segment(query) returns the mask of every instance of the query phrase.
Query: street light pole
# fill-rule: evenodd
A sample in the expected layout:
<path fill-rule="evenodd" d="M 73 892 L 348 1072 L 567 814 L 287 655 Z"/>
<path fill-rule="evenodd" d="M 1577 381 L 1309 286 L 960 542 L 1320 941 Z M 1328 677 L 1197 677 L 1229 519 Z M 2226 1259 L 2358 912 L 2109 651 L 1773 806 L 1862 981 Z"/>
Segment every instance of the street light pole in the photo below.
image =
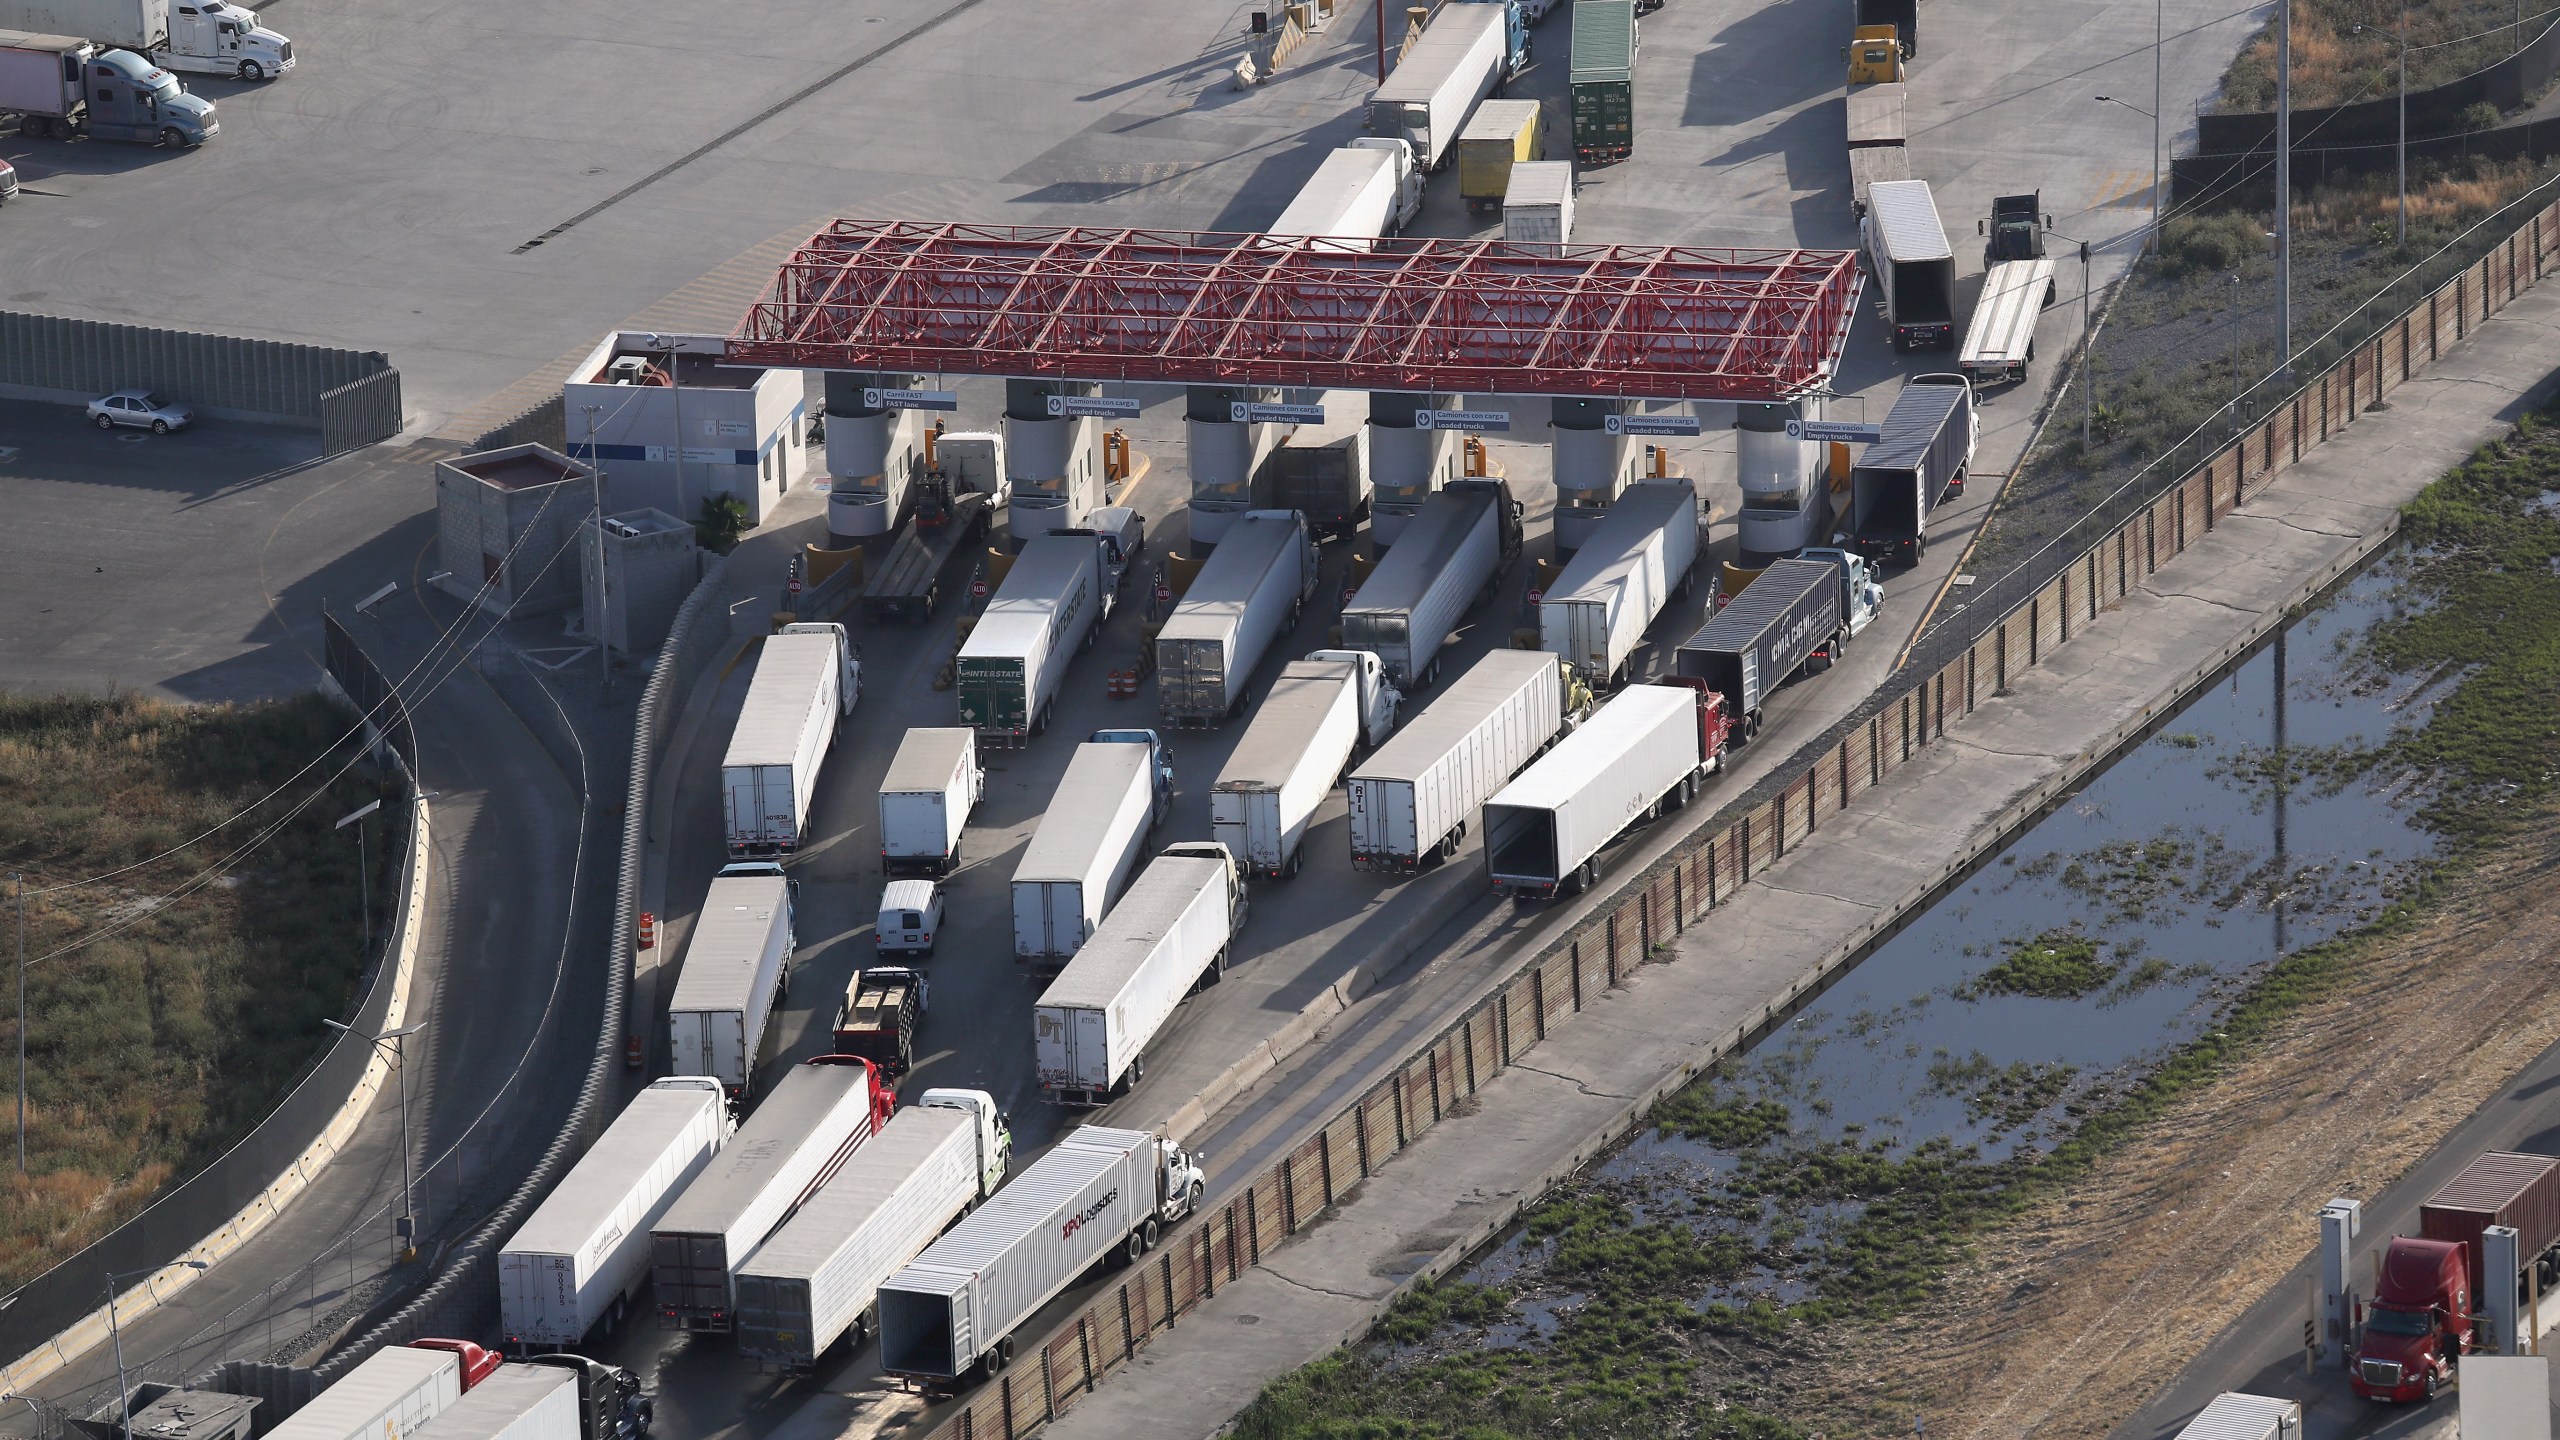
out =
<path fill-rule="evenodd" d="M 589 466 L 594 506 L 593 525 L 596 537 L 598 590 L 598 642 L 601 684 L 607 699 L 612 694 L 609 644 L 610 622 L 609 555 L 605 538 L 604 494 L 600 460 L 595 447 L 596 417 L 602 406 L 590 403 L 582 406 L 587 421 L 588 447 L 587 462 Z"/>
<path fill-rule="evenodd" d="M 2275 178 L 2275 223 L 2278 349 L 2275 369 L 2279 372 L 2290 370 L 2290 76 L 2291 68 L 2290 23 L 2293 0 L 2280 0 L 2278 7 L 2278 93 Z"/>
<path fill-rule="evenodd" d="M 2155 0 L 2154 89 L 2153 122 L 2153 173 L 2150 248 L 2155 258 L 2159 253 L 2161 196 L 2162 115 L 2164 111 L 2162 100 L 2162 76 L 2165 15 L 2165 0 Z"/>
<path fill-rule="evenodd" d="M 17 978 L 15 1018 L 17 1034 L 17 1156 L 19 1173 L 24 1177 L 28 1172 L 28 1098 L 26 973 L 24 880 L 22 874 L 12 873 L 11 881 L 16 901 Z"/>
<path fill-rule="evenodd" d="M 116 1286 L 119 1279 L 155 1273 L 164 1268 L 184 1268 L 200 1271 L 210 1268 L 207 1262 L 189 1259 L 174 1261 L 168 1266 L 154 1266 L 126 1272 L 108 1274 L 106 1280 L 106 1295 L 119 1391 L 119 1425 L 123 1440 L 134 1440 L 131 1422 L 131 1392 L 121 1348 L 120 1326 L 117 1309 L 118 1296 Z"/>
<path fill-rule="evenodd" d="M 2081 362 L 2081 384 L 2084 400 L 2083 429 L 2082 439 L 2084 456 L 2092 446 L 2093 411 L 2094 406 L 2091 376 L 2091 356 L 2094 346 L 2094 335 L 2091 316 L 2092 290 L 2091 247 L 2087 241 L 2080 241 L 2079 256 L 2083 265 L 2083 340 Z"/>
<path fill-rule="evenodd" d="M 416 1259 L 413 1203 L 412 1150 L 409 1123 L 409 1101 L 405 1062 L 405 1039 L 422 1031 L 427 1025 L 424 1021 L 385 1032 L 377 1037 L 337 1021 L 323 1019 L 324 1025 L 365 1040 L 379 1048 L 388 1040 L 400 1081 L 400 1108 L 402 1143 L 402 1212 L 395 1227 L 401 1243 L 401 1259 L 405 1262 Z"/>

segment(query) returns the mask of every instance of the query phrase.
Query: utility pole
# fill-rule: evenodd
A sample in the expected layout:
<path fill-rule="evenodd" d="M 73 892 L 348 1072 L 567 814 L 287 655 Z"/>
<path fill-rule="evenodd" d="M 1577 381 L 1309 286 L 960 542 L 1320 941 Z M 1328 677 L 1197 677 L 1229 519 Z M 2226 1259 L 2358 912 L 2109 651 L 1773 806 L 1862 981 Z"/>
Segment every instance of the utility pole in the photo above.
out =
<path fill-rule="evenodd" d="M 11 881 L 16 900 L 17 922 L 16 926 L 17 976 L 15 1019 L 17 1034 L 17 1150 L 18 1170 L 22 1177 L 29 1173 L 28 1148 L 28 1091 L 27 1036 L 28 1020 L 26 984 L 24 879 L 22 874 L 12 873 Z"/>
<path fill-rule="evenodd" d="M 2293 0 L 2280 0 L 2278 19 L 2278 93 L 2275 170 L 2276 304 L 2277 352 L 2275 370 L 2282 373 L 2290 370 L 2290 78 L 2291 72 L 2290 23 Z"/>
<path fill-rule="evenodd" d="M 582 405 L 587 420 L 588 452 L 587 456 L 594 502 L 593 526 L 596 535 L 598 591 L 598 642 L 601 684 L 606 698 L 611 697 L 609 555 L 606 544 L 603 480 L 601 462 L 596 450 L 595 435 L 599 404 Z"/>
<path fill-rule="evenodd" d="M 2406 64 L 2408 41 L 2408 3 L 2404 0 L 2401 6 L 2398 63 L 2398 133 L 2397 156 L 2398 205 L 2396 228 L 2397 247 L 2405 251 L 2407 243 L 2406 225 L 2407 217 L 2406 156 L 2407 125 L 2406 112 L 2407 81 Z"/>
<path fill-rule="evenodd" d="M 2152 206 L 2150 247 L 2155 259 L 2160 253 L 2162 126 L 2162 76 L 2165 15 L 2165 0 L 2155 0 L 2155 42 L 2154 49 L 2155 89 L 2152 113 L 2154 124 Z"/>
<path fill-rule="evenodd" d="M 2081 362 L 2081 385 L 2084 401 L 2082 436 L 2084 456 L 2092 447 L 2093 412 L 2094 405 L 2091 372 L 2091 353 L 2094 347 L 2094 333 L 2091 320 L 2092 260 L 2091 246 L 2084 240 L 2079 242 L 2079 254 L 2083 267 L 2083 340 Z"/>
<path fill-rule="evenodd" d="M 1384 0 L 1376 0 L 1375 9 L 1376 13 L 1377 49 L 1376 58 L 1379 84 L 1384 84 L 1388 77 L 1388 67 L 1386 57 L 1386 25 Z"/>

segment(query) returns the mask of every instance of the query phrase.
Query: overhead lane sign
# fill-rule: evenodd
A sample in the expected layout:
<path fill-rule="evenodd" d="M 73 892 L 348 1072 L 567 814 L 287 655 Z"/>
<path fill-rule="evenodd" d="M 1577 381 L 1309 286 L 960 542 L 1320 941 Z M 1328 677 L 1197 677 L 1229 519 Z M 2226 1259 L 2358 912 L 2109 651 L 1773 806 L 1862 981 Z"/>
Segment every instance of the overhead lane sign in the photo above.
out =
<path fill-rule="evenodd" d="M 1231 402 L 1230 411 L 1232 423 L 1273 423 L 1322 424 L 1325 419 L 1325 408 L 1320 404 L 1291 404 L 1244 402 Z"/>
<path fill-rule="evenodd" d="M 1670 414 L 1662 415 L 1613 415 L 1604 418 L 1604 432 L 1614 435 L 1645 436 L 1696 436 L 1701 434 L 1701 423 L 1696 416 Z"/>
<path fill-rule="evenodd" d="M 1414 428 L 1424 430 L 1439 430 L 1457 432 L 1507 432 L 1510 428 L 1508 411 L 1428 410 L 1416 410 L 1414 417 Z"/>
<path fill-rule="evenodd" d="M 1053 395 L 1046 397 L 1046 412 L 1053 417 L 1137 418 L 1141 413 L 1141 402 L 1133 398 L 1076 397 Z"/>
<path fill-rule="evenodd" d="M 1789 438 L 1804 441 L 1873 444 L 1881 439 L 1881 426 L 1842 422 L 1789 420 L 1785 429 Z"/>
<path fill-rule="evenodd" d="M 884 388 L 864 388 L 863 404 L 866 409 L 902 409 L 944 411 L 956 411 L 958 407 L 956 391 Z"/>

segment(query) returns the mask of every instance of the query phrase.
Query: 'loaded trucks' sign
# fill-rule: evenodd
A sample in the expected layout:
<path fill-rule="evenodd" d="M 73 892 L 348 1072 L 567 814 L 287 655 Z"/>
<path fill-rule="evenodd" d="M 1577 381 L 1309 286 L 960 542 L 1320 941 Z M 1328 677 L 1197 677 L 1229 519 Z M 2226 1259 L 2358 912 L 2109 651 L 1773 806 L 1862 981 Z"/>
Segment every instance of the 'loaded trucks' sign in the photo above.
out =
<path fill-rule="evenodd" d="M 1508 412 L 1501 411 L 1418 410 L 1414 414 L 1414 428 L 1424 430 L 1439 430 L 1457 432 L 1507 432 L 1510 427 Z"/>
<path fill-rule="evenodd" d="M 1322 424 L 1325 418 L 1325 410 L 1321 404 L 1292 404 L 1245 402 L 1231 402 L 1230 411 L 1232 423 L 1277 423 Z"/>
<path fill-rule="evenodd" d="M 1046 411 L 1052 417 L 1137 418 L 1141 412 L 1141 402 L 1133 398 L 1074 397 L 1051 395 L 1046 398 Z"/>
<path fill-rule="evenodd" d="M 1670 415 L 1611 415 L 1604 418 L 1604 432 L 1614 435 L 1645 436 L 1696 436 L 1701 434 L 1701 423 L 1696 416 Z"/>

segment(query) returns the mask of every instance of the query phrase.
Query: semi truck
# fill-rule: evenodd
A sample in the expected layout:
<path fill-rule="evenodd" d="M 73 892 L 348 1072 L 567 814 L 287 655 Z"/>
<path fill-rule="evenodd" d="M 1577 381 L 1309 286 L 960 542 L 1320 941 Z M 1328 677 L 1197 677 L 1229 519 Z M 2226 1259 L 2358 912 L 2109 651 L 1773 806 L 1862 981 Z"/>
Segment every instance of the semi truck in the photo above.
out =
<path fill-rule="evenodd" d="M 1426 172 L 1441 170 L 1453 153 L 1457 138 L 1479 102 L 1497 90 L 1502 80 L 1511 18 L 1503 5 L 1457 4 L 1444 6 L 1396 67 L 1371 95 L 1365 122 L 1369 135 L 1401 139 L 1412 149 L 1417 169 Z"/>
<path fill-rule="evenodd" d="M 637 1440 L 647 1434 L 653 1420 L 653 1404 L 631 1371 L 573 1353 L 557 1352 L 529 1357 L 525 1363 L 531 1367 L 552 1367 L 566 1371 L 573 1377 L 580 1414 L 579 1440 Z"/>
<path fill-rule="evenodd" d="M 1650 624 L 1675 597 L 1687 589 L 1700 548 L 1700 513 L 1694 485 L 1684 478 L 1651 479 L 1629 488 L 1611 507 L 1592 534 L 1539 600 L 1540 647 L 1560 658 L 1595 690 L 1619 685 Z"/>
<path fill-rule="evenodd" d="M 962 839 L 968 817 L 984 793 L 984 771 L 977 752 L 977 732 L 968 728 L 924 727 L 907 730 L 893 756 L 879 792 L 878 809 L 882 873 L 949 874 L 960 865 Z"/>
<path fill-rule="evenodd" d="M 1917 58 L 1917 0 L 1855 0 L 1854 21 L 1858 27 L 1880 26 L 1892 29 L 1899 52 L 1907 58 Z"/>
<path fill-rule="evenodd" d="M 881 1369 L 945 1393 L 1007 1369 L 1014 1357 L 1013 1333 L 1038 1310 L 1107 1256 L 1133 1264 L 1157 1244 L 1164 1230 L 1197 1210 L 1206 1187 L 1204 1170 L 1178 1143 L 1145 1132 L 1084 1125 L 1073 1132 L 881 1286 L 878 1297 Z"/>
<path fill-rule="evenodd" d="M 878 1288 L 959 1219 L 997 1191 L 1009 1168 L 1012 1140 L 1008 1119 L 986 1092 L 968 1089 L 932 1089 L 898 1113 L 749 1258 L 734 1278 L 740 1351 L 767 1366 L 805 1372 L 841 1338 L 857 1349 L 875 1324 Z"/>
<path fill-rule="evenodd" d="M 1543 16 L 1549 0 L 1459 0 L 1459 3 L 1475 3 L 1495 6 L 1505 11 L 1503 81 L 1515 79 L 1529 67 L 1533 58 L 1533 41 L 1529 26 Z"/>
<path fill-rule="evenodd" d="M 442 1412 L 420 1433 L 442 1440 L 591 1440 L 584 1428 L 576 1373 L 558 1366 L 504 1365 Z"/>
<path fill-rule="evenodd" d="M 1379 656 L 1363 649 L 1323 650 L 1285 666 L 1218 775 L 1211 794 L 1211 836 L 1241 861 L 1248 874 L 1272 880 L 1295 875 L 1302 867 L 1305 835 L 1317 810 L 1362 747 L 1380 744 L 1392 729 L 1400 695 L 1388 679 Z"/>
<path fill-rule="evenodd" d="M 1035 1072 L 1043 1091 L 1061 1104 L 1105 1104 L 1144 1077 L 1143 1051 L 1188 996 L 1217 982 L 1249 909 L 1243 867 L 1223 845 L 1213 842 L 1178 842 L 1154 858 L 1037 1001 L 1033 1017 Z"/>
<path fill-rule="evenodd" d="M 1375 241 L 1389 233 L 1399 207 L 1399 171 L 1392 153 L 1371 148 L 1347 148 L 1330 151 L 1266 232 L 1276 237 L 1309 237 L 1319 242 L 1311 248 L 1349 253 L 1365 253 L 1373 248 Z"/>
<path fill-rule="evenodd" d="M 1256 510 L 1243 513 L 1198 573 L 1155 639 L 1160 707 L 1164 719 L 1177 724 L 1212 726 L 1241 713 L 1253 671 L 1280 636 L 1293 629 L 1318 580 L 1318 554 L 1302 517 L 1292 510 Z"/>
<path fill-rule="evenodd" d="M 1574 156 L 1584 166 L 1624 159 L 1632 154 L 1634 125 L 1633 80 L 1639 55 L 1639 34 L 1635 0 L 1576 0 L 1573 10 L 1568 88 Z"/>
<path fill-rule="evenodd" d="M 678 1072 L 714 1077 L 734 1102 L 748 1093 L 770 1017 L 789 987 L 789 958 L 796 945 L 791 881 L 777 876 L 723 874 L 712 881 L 688 941 L 684 961 L 669 1002 L 670 1060 Z"/>
<path fill-rule="evenodd" d="M 32 33 L 76 36 L 99 47 L 131 51 L 169 71 L 226 75 L 253 82 L 276 78 L 295 66 L 292 41 L 263 25 L 255 12 L 220 0 L 13 0 L 0 0 L 0 28 Z"/>
<path fill-rule="evenodd" d="M 1535 161 L 1514 165 L 1509 180 L 1509 190 L 1502 207 L 1504 241 L 1519 245 L 1562 246 L 1572 239 L 1577 189 L 1572 162 L 1560 161 Z"/>
<path fill-rule="evenodd" d="M 1515 163 L 1543 161 L 1545 132 L 1543 105 L 1535 100 L 1492 99 L 1482 102 L 1461 131 L 1457 144 L 1459 192 L 1471 214 L 1502 210 Z"/>
<path fill-rule="evenodd" d="M 1788 559 L 1773 562 L 1677 649 L 1675 674 L 1698 678 L 1723 697 L 1733 745 L 1746 744 L 1760 732 L 1767 695 L 1796 672 L 1823 669 L 1849 635 L 1840 568 L 1828 560 Z"/>
<path fill-rule="evenodd" d="M 575 1347 L 600 1328 L 616 1329 L 650 1276 L 649 1232 L 684 1188 L 708 1166 L 732 1131 L 723 1085 L 713 1076 L 677 1076 L 656 1080 L 634 1098 L 499 1252 L 498 1267 L 501 1333 L 508 1348 L 519 1356 L 538 1348 Z"/>
<path fill-rule="evenodd" d="M 2560 1157 L 2492 1150 L 2480 1155 L 2421 1204 L 2418 1236 L 2394 1236 L 2377 1259 L 2375 1290 L 2349 1372 L 2352 1390 L 2366 1399 L 2398 1402 L 2432 1400 L 2452 1379 L 2460 1355 L 2471 1349 L 2505 1349 L 2520 1337 L 2484 1334 L 2489 1297 L 2506 1286 L 2524 1300 L 2560 1278 Z M 2492 1273 L 2483 1232 L 2493 1225 L 2515 1230 L 2515 1274 Z"/>
<path fill-rule="evenodd" d="M 1088 534 L 1048 534 L 1028 539 L 957 653 L 954 672 L 960 723 L 975 730 L 984 745 L 1019 747 L 1046 730 L 1058 693 L 1076 652 L 1091 647 L 1099 631 L 1106 592 L 1102 547 Z"/>
<path fill-rule="evenodd" d="M 1835 541 L 1876 563 L 1892 560 L 1911 566 L 1925 554 L 1928 517 L 1942 496 L 1960 495 L 1979 438 L 1971 384 L 1958 373 L 1915 376 L 1902 388 L 1881 427 L 1881 439 L 1866 446 L 1852 466 L 1846 529 Z"/>
<path fill-rule="evenodd" d="M 928 983 L 922 971 L 909 967 L 876 965 L 856 971 L 848 984 L 833 1024 L 833 1054 L 858 1056 L 871 1062 L 892 1085 L 912 1068 L 917 1033 L 928 1004 Z"/>
<path fill-rule="evenodd" d="M 1169 785 L 1161 785 L 1150 746 L 1090 741 L 1078 747 L 1013 875 L 1011 894 L 1016 962 L 1051 972 L 1066 963 L 1093 933 L 1140 864 L 1146 841 L 1170 802 Z"/>
<path fill-rule="evenodd" d="M 1426 498 L 1399 538 L 1347 603 L 1341 616 L 1343 646 L 1372 653 L 1384 664 L 1387 681 L 1400 688 L 1413 688 L 1436 680 L 1445 644 L 1470 609 L 1489 604 L 1523 544 L 1522 506 L 1512 498 L 1506 481 L 1488 478 L 1455 481 Z"/>
<path fill-rule="evenodd" d="M 1298 511 L 1314 534 L 1352 539 L 1371 513 L 1373 496 L 1367 426 L 1323 443 L 1285 443 L 1271 451 L 1262 463 L 1270 473 L 1268 490 L 1273 508 Z"/>
<path fill-rule="evenodd" d="M 1729 718 L 1720 693 L 1698 681 L 1632 685 L 1615 696 L 1484 805 L 1485 851 L 1492 884 L 1522 902 L 1587 891 L 1597 876 L 1599 852 L 1628 829 L 1688 803 L 1714 768 L 1720 768 L 1728 744 Z"/>
<path fill-rule="evenodd" d="M 859 1057 L 828 1055 L 794 1066 L 704 1170 L 649 1230 L 653 1282 L 662 1328 L 726 1334 L 734 1322 L 731 1276 L 737 1267 L 891 1117 L 896 1098 L 872 1063 Z"/>
<path fill-rule="evenodd" d="M 1475 811 L 1590 707 L 1590 691 L 1554 656 L 1543 651 L 1495 650 L 1483 656 L 1353 772 L 1346 783 L 1352 862 L 1356 869 L 1409 874 L 1457 854 Z"/>
<path fill-rule="evenodd" d="M 75 36 L 0 29 L 0 122 L 15 116 L 22 138 L 71 140 L 83 136 L 189 149 L 207 142 L 220 131 L 214 103 L 185 91 L 173 75 L 144 56 L 128 50 L 103 49 Z"/>
<path fill-rule="evenodd" d="M 1917 179 L 1877 182 L 1869 188 L 1867 212 L 1861 220 L 1862 242 L 1888 324 L 1891 343 L 1897 351 L 1923 347 L 1943 348 L 1955 344 L 1955 264 L 1928 182 Z"/>
<path fill-rule="evenodd" d="M 2044 237 L 2052 218 L 2040 212 L 2040 192 L 1995 197 L 1989 217 L 1976 225 L 1984 240 L 1985 280 L 1959 353 L 1958 370 L 1978 384 L 1986 380 L 2024 379 L 2033 354 L 2036 324 L 2043 310 L 2052 304 L 2056 294 L 2053 262 L 2047 257 Z"/>
<path fill-rule="evenodd" d="M 384 1435 L 406 1435 L 457 1404 L 467 1389 L 465 1355 L 450 1350 L 393 1344 L 375 1352 L 266 1433 L 282 1440 L 379 1440 Z"/>
<path fill-rule="evenodd" d="M 765 640 L 723 762 L 722 777 L 730 855 L 781 855 L 795 851 L 808 834 L 817 776 L 844 720 L 859 700 L 861 676 L 858 657 L 842 625 L 823 622 L 791 623 Z"/>

